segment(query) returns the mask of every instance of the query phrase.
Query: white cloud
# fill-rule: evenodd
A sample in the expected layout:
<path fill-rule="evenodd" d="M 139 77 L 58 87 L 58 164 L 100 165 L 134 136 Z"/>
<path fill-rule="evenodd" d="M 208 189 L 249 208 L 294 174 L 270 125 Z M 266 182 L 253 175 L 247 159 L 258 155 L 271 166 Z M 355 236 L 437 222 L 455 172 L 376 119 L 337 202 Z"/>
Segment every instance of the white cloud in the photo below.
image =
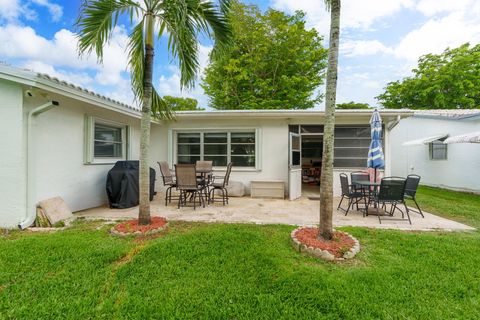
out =
<path fill-rule="evenodd" d="M 0 41 L 3 45 L 0 48 L 0 55 L 8 58 L 23 59 L 31 61 L 39 61 L 57 67 L 67 67 L 82 70 L 88 69 L 97 71 L 96 80 L 103 85 L 112 85 L 116 84 L 122 80 L 122 74 L 126 71 L 127 61 L 127 56 L 125 49 L 128 40 L 128 36 L 123 28 L 117 27 L 114 31 L 111 39 L 104 49 L 104 56 L 103 65 L 98 64 L 96 57 L 90 56 L 79 58 L 77 50 L 77 40 L 75 34 L 68 30 L 62 29 L 54 34 L 53 39 L 47 39 L 37 34 L 35 30 L 30 27 L 26 27 L 10 24 L 3 27 L 0 26 Z"/>
<path fill-rule="evenodd" d="M 416 61 L 422 55 L 429 53 L 433 53 L 437 54 L 442 52 L 448 47 L 456 47 L 464 43 L 469 42 L 473 44 L 480 42 L 480 19 L 470 19 L 460 12 L 454 12 L 443 18 L 433 18 L 424 23 L 421 27 L 410 32 L 403 38 L 395 49 L 395 55 L 399 58 Z"/>
<path fill-rule="evenodd" d="M 38 5 L 43 6 L 47 8 L 52 17 L 53 21 L 59 21 L 63 15 L 63 9 L 60 5 L 53 3 L 48 0 L 32 0 L 32 2 Z"/>
<path fill-rule="evenodd" d="M 3 20 L 10 21 L 8 22 L 16 21 L 22 17 L 26 18 L 28 20 L 34 20 L 38 18 L 38 14 L 32 7 L 33 5 L 42 6 L 48 9 L 53 21 L 59 21 L 63 15 L 63 7 L 48 0 L 29 0 L 25 1 L 15 0 L 0 0 L 0 21 Z"/>
<path fill-rule="evenodd" d="M 456 1 L 448 0 L 421 0 L 416 4 L 416 9 L 422 13 L 427 16 L 432 16 L 441 13 L 445 13 L 445 12 L 449 13 L 457 11 L 463 11 L 468 8 L 472 6 L 475 0 L 454 0 Z"/>
<path fill-rule="evenodd" d="M 342 54 L 347 57 L 351 57 L 369 55 L 373 55 L 383 53 L 389 54 L 394 52 L 392 49 L 387 47 L 378 40 L 347 40 L 341 44 L 340 49 Z"/>
<path fill-rule="evenodd" d="M 342 0 L 341 17 L 341 25 L 342 29 L 348 28 L 357 29 L 367 29 L 371 27 L 376 20 L 393 14 L 404 8 L 412 8 L 414 4 L 414 0 L 358 0 Z M 324 1 L 304 0 L 272 0 L 271 3 L 273 7 L 280 10 L 284 10 L 291 13 L 297 10 L 301 10 L 306 12 L 308 25 L 316 28 L 322 35 L 328 35 L 329 29 L 329 14 L 325 9 Z"/>

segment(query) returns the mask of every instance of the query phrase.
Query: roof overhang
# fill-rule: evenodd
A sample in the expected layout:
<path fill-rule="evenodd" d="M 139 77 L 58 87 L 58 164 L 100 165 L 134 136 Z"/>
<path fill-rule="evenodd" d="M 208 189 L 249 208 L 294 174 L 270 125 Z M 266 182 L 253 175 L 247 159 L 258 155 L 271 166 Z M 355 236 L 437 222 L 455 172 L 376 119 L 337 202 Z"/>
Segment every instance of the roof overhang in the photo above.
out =
<path fill-rule="evenodd" d="M 474 132 L 461 135 L 450 137 L 443 142 L 447 144 L 460 143 L 480 143 L 480 131 L 478 132 Z"/>
<path fill-rule="evenodd" d="M 86 89 L 44 74 L 36 73 L 28 70 L 24 70 L 0 64 L 0 79 L 4 79 L 10 81 L 18 83 L 28 88 L 34 88 L 94 105 L 106 109 L 114 111 L 137 118 L 141 118 L 141 111 L 128 105 L 114 100 Z M 250 119 L 254 118 L 269 119 L 282 119 L 294 122 L 302 119 L 307 121 L 311 119 L 313 123 L 325 118 L 325 110 L 311 110 L 225 110 L 203 111 L 182 111 L 174 113 L 176 120 L 199 120 L 206 119 L 210 120 L 233 119 Z M 369 119 L 374 109 L 360 109 L 356 110 L 335 110 L 336 117 L 347 122 L 349 118 L 364 121 Z M 412 116 L 414 111 L 406 109 L 380 109 L 379 111 L 385 123 L 397 121 L 403 118 Z"/>
<path fill-rule="evenodd" d="M 114 111 L 137 118 L 141 118 L 141 112 L 132 107 L 86 89 L 44 74 L 37 73 L 27 70 L 20 69 L 0 64 L 0 79 L 2 79 L 20 84 L 27 88 L 35 88 L 40 90 L 91 104 L 105 109 Z"/>
<path fill-rule="evenodd" d="M 321 118 L 325 117 L 325 110 L 224 110 L 220 111 L 217 110 L 213 111 L 180 111 L 175 113 L 177 120 L 198 119 L 206 118 L 211 119 L 224 119 L 247 118 L 259 118 L 280 119 Z M 356 110 L 335 110 L 335 116 L 340 118 L 349 117 L 357 117 L 361 116 L 366 117 L 370 117 L 374 109 L 360 109 Z M 385 110 L 379 110 L 380 114 L 383 118 L 389 118 L 408 117 L 413 115 L 413 111 L 404 109 L 398 110 L 387 109 Z"/>
<path fill-rule="evenodd" d="M 430 136 L 405 142 L 401 145 L 406 146 L 411 146 L 426 145 L 434 141 L 436 141 L 442 139 L 443 139 L 449 136 L 448 134 L 438 134 L 436 135 Z"/>

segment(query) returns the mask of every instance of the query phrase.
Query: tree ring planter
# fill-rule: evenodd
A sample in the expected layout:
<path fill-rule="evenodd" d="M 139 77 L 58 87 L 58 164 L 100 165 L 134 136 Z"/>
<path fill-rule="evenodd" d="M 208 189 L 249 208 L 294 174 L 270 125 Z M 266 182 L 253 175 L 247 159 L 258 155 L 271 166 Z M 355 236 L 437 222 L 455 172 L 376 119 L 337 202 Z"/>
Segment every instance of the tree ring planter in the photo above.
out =
<path fill-rule="evenodd" d="M 129 236 L 144 236 L 151 235 L 159 233 L 163 231 L 168 227 L 168 223 L 165 217 L 151 217 L 151 224 L 147 225 L 138 225 L 138 219 L 124 221 L 118 224 L 111 228 L 110 232 L 114 235 L 122 237 Z"/>
<path fill-rule="evenodd" d="M 333 230 L 333 239 L 330 241 L 322 241 L 315 238 L 318 233 L 318 228 L 314 227 L 299 227 L 291 232 L 291 242 L 294 249 L 299 252 L 308 254 L 315 257 L 328 261 L 342 261 L 353 258 L 360 250 L 360 246 L 359 241 L 349 234 L 345 232 Z"/>

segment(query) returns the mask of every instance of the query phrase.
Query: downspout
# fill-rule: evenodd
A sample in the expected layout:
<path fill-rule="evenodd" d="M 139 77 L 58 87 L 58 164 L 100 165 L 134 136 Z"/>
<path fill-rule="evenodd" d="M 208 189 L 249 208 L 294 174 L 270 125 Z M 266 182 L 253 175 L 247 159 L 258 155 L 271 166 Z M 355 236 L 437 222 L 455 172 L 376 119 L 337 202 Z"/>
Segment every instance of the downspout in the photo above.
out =
<path fill-rule="evenodd" d="M 397 116 L 396 120 L 389 122 L 387 126 L 388 130 L 392 130 L 393 128 L 397 126 L 401 119 L 400 115 L 397 115 Z"/>
<path fill-rule="evenodd" d="M 36 206 L 34 202 L 35 184 L 34 163 L 35 156 L 34 151 L 34 146 L 33 123 L 34 117 L 39 115 L 59 105 L 58 101 L 50 101 L 35 108 L 28 113 L 27 120 L 27 130 L 26 153 L 26 180 L 27 184 L 26 195 L 26 203 L 27 203 L 25 220 L 18 224 L 19 229 L 24 229 L 32 225 L 36 218 Z"/>

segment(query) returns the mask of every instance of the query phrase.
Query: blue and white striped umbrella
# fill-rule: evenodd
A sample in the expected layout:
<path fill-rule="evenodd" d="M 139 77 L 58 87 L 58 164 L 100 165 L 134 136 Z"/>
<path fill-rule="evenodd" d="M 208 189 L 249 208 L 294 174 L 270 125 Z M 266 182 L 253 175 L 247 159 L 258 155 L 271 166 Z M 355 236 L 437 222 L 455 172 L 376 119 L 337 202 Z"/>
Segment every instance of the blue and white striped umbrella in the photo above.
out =
<path fill-rule="evenodd" d="M 367 167 L 376 169 L 380 168 L 384 168 L 385 163 L 384 162 L 384 156 L 381 139 L 382 135 L 382 121 L 379 113 L 376 108 L 372 115 L 370 120 L 371 130 L 371 141 L 368 154 Z"/>

